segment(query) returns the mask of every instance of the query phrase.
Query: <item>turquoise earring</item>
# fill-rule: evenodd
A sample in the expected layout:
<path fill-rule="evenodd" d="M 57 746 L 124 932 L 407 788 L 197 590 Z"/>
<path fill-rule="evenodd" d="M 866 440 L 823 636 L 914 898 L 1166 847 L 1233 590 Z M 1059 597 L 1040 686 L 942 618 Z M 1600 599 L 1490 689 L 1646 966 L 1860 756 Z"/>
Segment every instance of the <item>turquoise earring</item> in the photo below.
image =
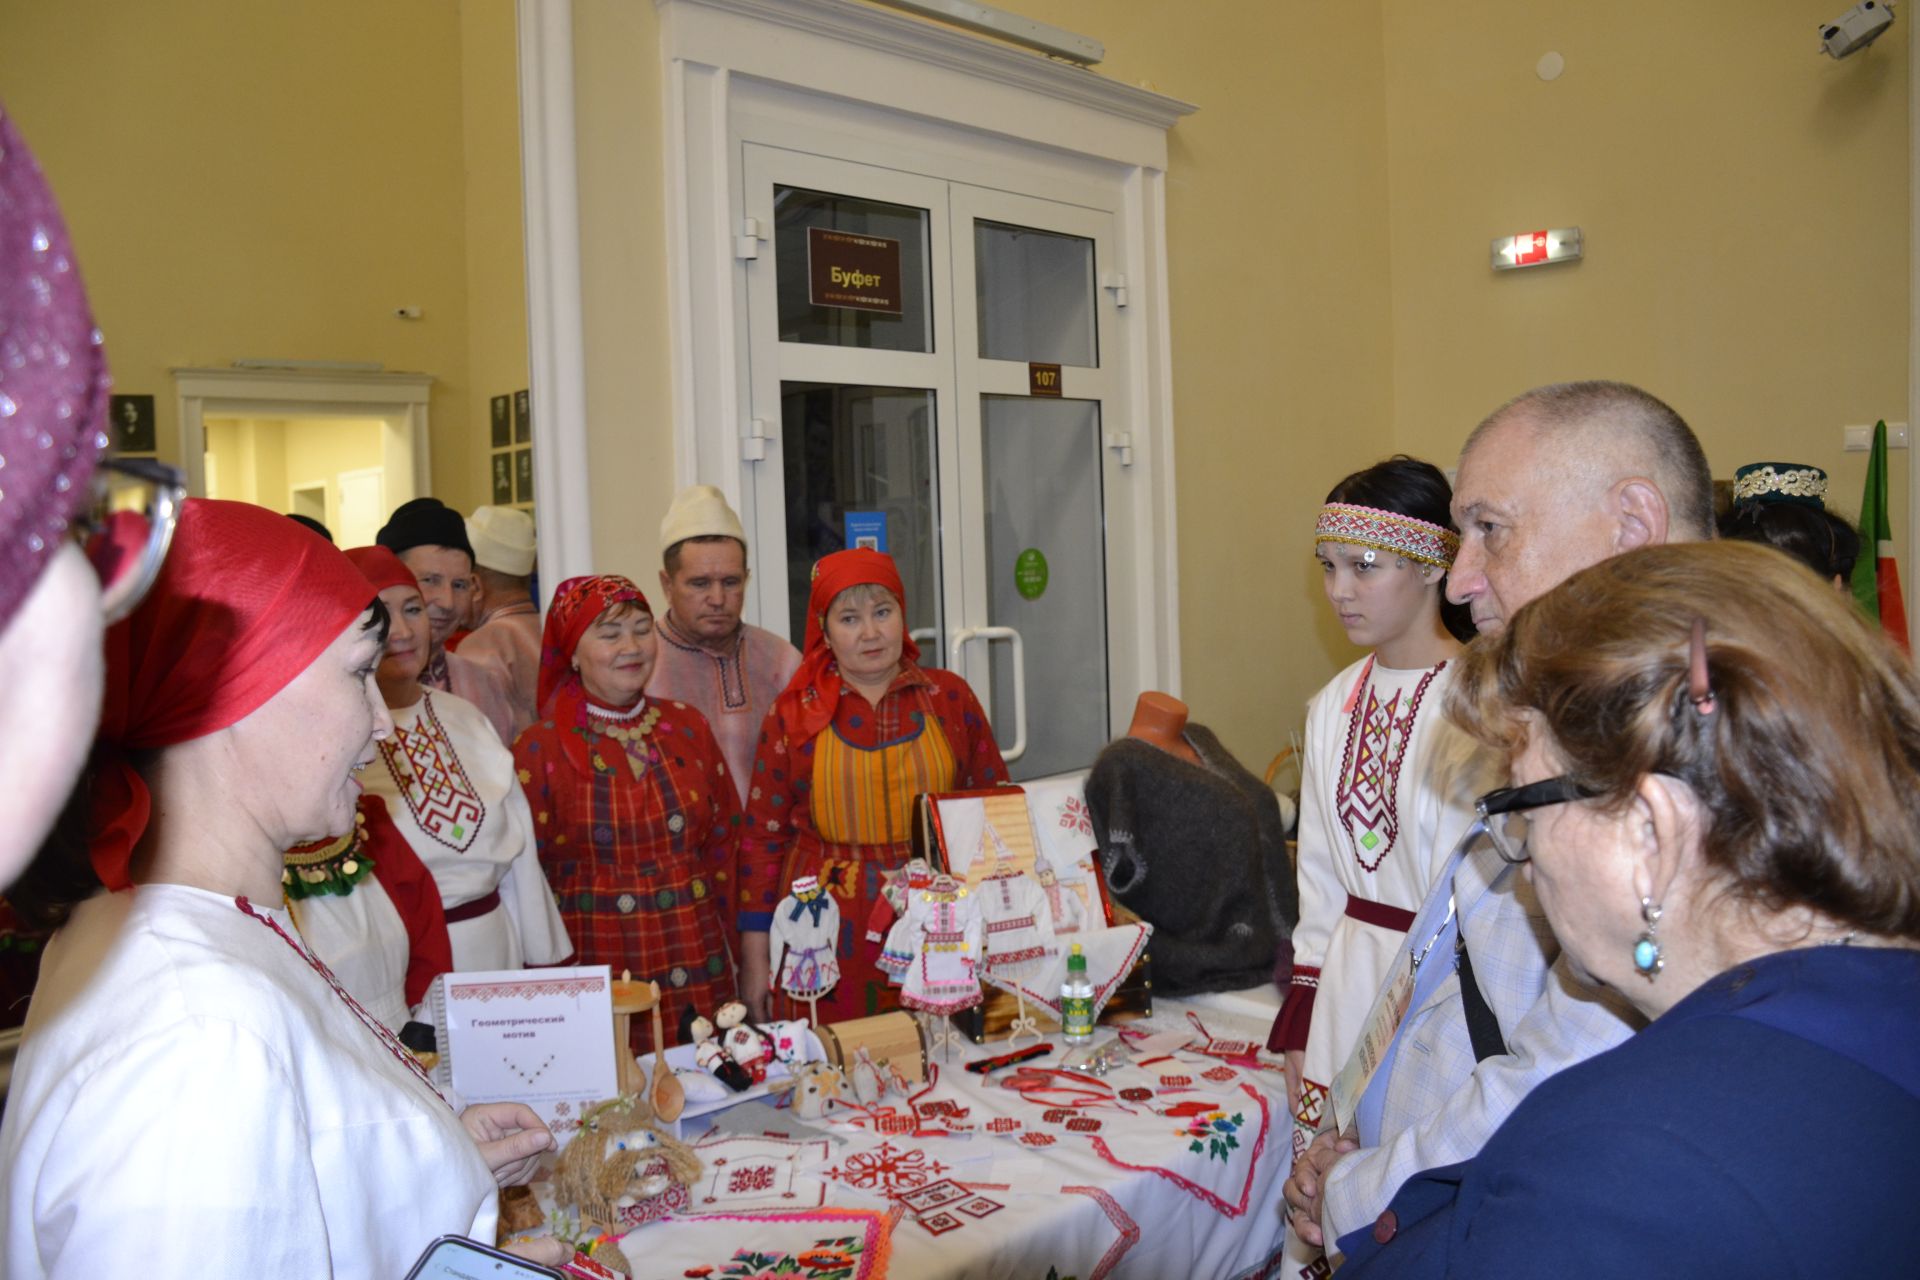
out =
<path fill-rule="evenodd" d="M 1655 935 L 1657 924 L 1662 914 L 1662 908 L 1652 902 L 1650 898 L 1642 897 L 1641 914 L 1647 928 L 1633 946 L 1633 962 L 1636 970 L 1650 982 L 1654 980 L 1663 967 L 1663 957 L 1661 947 Z"/>

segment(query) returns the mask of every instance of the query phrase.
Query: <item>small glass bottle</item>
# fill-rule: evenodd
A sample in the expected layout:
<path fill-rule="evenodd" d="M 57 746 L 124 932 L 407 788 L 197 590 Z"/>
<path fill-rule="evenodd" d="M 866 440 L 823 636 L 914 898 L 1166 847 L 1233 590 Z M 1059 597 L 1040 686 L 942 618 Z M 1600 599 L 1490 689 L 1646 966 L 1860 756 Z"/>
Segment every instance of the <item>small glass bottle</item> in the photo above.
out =
<path fill-rule="evenodd" d="M 1085 1043 L 1092 1038 L 1094 1027 L 1094 990 L 1087 973 L 1086 959 L 1078 942 L 1072 944 L 1067 963 L 1067 977 L 1061 989 L 1062 1031 L 1064 1040 L 1074 1044 Z"/>

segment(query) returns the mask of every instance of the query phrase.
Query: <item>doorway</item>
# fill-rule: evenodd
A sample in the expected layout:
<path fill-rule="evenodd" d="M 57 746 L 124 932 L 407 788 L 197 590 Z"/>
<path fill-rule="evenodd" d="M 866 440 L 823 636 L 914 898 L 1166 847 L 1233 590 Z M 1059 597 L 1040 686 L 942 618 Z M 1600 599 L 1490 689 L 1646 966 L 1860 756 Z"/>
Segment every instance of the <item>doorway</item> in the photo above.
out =
<path fill-rule="evenodd" d="M 771 250 L 746 265 L 751 412 L 769 445 L 749 487 L 762 552 L 786 570 L 756 577 L 760 612 L 801 635 L 812 566 L 823 554 L 863 544 L 893 555 L 907 591 L 908 625 L 927 664 L 965 675 L 983 702 L 1015 781 L 1084 768 L 1114 734 L 1114 669 L 1138 666 L 1135 635 L 1114 612 L 1109 577 L 1135 573 L 1131 539 L 1107 534 L 1134 528 L 1131 452 L 1110 443 L 1105 424 L 1125 417 L 1127 346 L 1118 294 L 1100 283 L 1118 257 L 1112 212 L 751 142 L 743 148 L 747 217 L 771 230 Z"/>
<path fill-rule="evenodd" d="M 205 417 L 205 492 L 208 497 L 248 502 L 285 513 L 304 515 L 327 527 L 336 544 L 342 547 L 369 545 L 391 510 L 389 496 L 400 491 L 391 484 L 386 465 L 394 429 L 384 417 L 295 416 L 283 418 Z"/>

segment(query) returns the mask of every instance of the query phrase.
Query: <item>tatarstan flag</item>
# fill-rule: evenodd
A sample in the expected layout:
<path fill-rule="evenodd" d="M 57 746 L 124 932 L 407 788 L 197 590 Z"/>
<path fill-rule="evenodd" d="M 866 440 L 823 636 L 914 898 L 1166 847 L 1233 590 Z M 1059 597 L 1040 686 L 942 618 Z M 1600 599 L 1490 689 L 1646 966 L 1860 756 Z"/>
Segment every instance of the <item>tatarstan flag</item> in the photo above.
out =
<path fill-rule="evenodd" d="M 1909 637 L 1888 512 L 1887 485 L 1887 426 L 1882 419 L 1875 427 L 1859 525 L 1865 553 L 1856 561 L 1851 581 L 1852 594 L 1864 613 L 1880 622 L 1883 631 L 1905 651 L 1909 650 Z"/>

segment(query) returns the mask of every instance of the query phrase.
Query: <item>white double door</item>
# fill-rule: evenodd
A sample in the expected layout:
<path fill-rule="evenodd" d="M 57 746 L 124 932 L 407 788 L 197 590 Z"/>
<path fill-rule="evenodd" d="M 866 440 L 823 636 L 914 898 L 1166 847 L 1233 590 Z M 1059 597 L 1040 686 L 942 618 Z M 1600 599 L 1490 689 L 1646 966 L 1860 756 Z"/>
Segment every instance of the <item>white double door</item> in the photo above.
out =
<path fill-rule="evenodd" d="M 812 565 L 825 554 L 859 544 L 891 553 L 904 579 L 909 624 L 924 663 L 962 673 L 979 696 L 1016 780 L 1084 767 L 1127 719 L 1141 662 L 1131 617 L 1135 498 L 1126 397 L 1125 285 L 1112 211 L 745 142 L 743 168 L 748 380 L 742 491 L 756 534 L 755 606 L 763 623 L 801 640 Z M 866 293 L 813 278 L 808 260 L 851 238 L 862 246 L 881 281 Z"/>

